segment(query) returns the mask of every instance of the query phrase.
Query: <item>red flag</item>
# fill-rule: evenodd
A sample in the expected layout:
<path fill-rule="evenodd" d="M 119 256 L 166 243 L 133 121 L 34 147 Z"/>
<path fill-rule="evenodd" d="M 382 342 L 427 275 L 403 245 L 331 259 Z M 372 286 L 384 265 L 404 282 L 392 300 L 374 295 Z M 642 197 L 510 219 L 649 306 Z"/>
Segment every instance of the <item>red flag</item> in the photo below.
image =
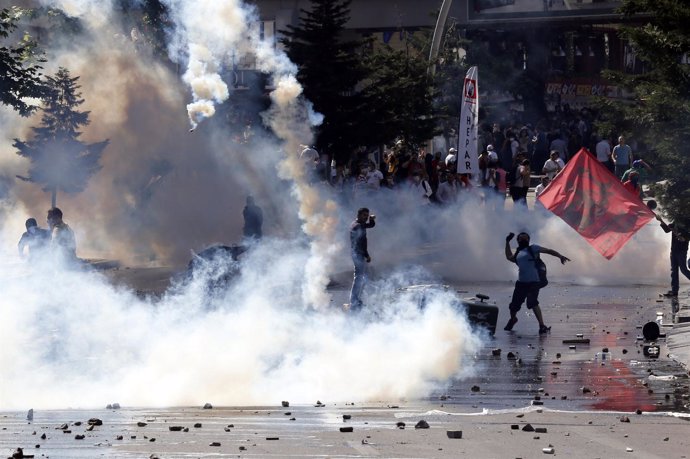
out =
<path fill-rule="evenodd" d="M 639 229 L 655 217 L 654 213 L 643 203 L 641 199 L 628 191 L 618 179 L 586 149 L 582 148 L 567 164 L 563 170 L 556 176 L 538 198 L 543 205 L 573 228 L 607 259 L 611 259 Z"/>

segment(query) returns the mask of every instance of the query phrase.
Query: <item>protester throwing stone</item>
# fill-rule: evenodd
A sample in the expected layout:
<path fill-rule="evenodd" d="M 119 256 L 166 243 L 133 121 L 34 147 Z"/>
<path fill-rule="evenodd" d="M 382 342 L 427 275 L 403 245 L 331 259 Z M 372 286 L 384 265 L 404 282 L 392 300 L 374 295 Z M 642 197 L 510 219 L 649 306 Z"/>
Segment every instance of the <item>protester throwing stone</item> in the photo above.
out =
<path fill-rule="evenodd" d="M 505 253 L 507 260 L 517 264 L 519 272 L 509 307 L 510 313 L 510 319 L 503 330 L 510 331 L 518 321 L 517 312 L 521 309 L 522 303 L 526 301 L 527 308 L 533 311 L 539 324 L 539 334 L 549 333 L 550 327 L 545 325 L 538 300 L 539 291 L 543 284 L 540 278 L 539 266 L 542 262 L 539 257 L 540 252 L 559 258 L 563 265 L 570 259 L 551 249 L 537 245 L 530 245 L 530 235 L 524 232 L 519 233 L 517 237 L 518 247 L 514 254 L 511 250 L 510 242 L 515 235 L 511 232 L 506 238 Z"/>
<path fill-rule="evenodd" d="M 371 258 L 368 252 L 366 229 L 375 227 L 375 215 L 370 215 L 369 208 L 360 208 L 357 213 L 357 218 L 351 225 L 350 233 L 351 253 L 354 266 L 354 277 L 350 297 L 350 304 L 345 306 L 354 312 L 362 309 L 361 295 L 366 282 L 367 264 L 371 262 Z"/>

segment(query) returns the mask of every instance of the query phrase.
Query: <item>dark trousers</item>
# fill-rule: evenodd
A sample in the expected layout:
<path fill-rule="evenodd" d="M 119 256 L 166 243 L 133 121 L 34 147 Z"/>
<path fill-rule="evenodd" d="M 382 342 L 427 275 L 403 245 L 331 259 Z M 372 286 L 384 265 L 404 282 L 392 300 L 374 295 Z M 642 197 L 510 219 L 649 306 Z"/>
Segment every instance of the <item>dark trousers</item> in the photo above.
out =
<path fill-rule="evenodd" d="M 514 203 L 519 203 L 525 206 L 527 205 L 526 199 L 528 187 L 524 187 L 510 186 L 510 189 L 509 189 L 511 197 Z"/>
<path fill-rule="evenodd" d="M 670 256 L 671 266 L 671 289 L 673 293 L 678 293 L 679 289 L 679 271 L 682 272 L 690 281 L 690 271 L 688 268 L 687 251 L 677 252 L 672 251 Z"/>
<path fill-rule="evenodd" d="M 538 282 L 524 282 L 516 281 L 514 290 L 509 308 L 512 316 L 521 309 L 522 303 L 526 301 L 527 308 L 530 309 L 539 305 L 538 298 L 540 288 Z"/>

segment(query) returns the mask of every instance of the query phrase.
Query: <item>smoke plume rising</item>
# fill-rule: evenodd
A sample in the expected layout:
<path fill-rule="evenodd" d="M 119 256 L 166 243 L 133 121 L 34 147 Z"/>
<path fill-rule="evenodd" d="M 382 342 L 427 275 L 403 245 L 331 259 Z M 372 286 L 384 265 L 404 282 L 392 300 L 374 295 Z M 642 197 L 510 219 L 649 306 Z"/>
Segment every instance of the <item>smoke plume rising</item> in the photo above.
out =
<path fill-rule="evenodd" d="M 53 42 L 47 72 L 62 64 L 78 76 L 92 121 L 83 139 L 112 139 L 103 157 L 103 167 L 82 195 L 57 197 L 68 223 L 76 230 L 80 256 L 112 257 L 137 264 L 187 263 L 191 252 L 215 242 L 239 242 L 242 204 L 250 192 L 266 210 L 268 237 L 243 258 L 240 276 L 224 288 L 209 292 L 207 274 L 197 274 L 190 283 L 176 286 L 161 299 L 141 299 L 128 289 L 112 287 L 103 275 L 28 266 L 16 258 L 16 244 L 27 216 L 36 216 L 42 225 L 49 201 L 38 185 L 18 182 L 13 177 L 26 169 L 25 161 L 14 155 L 11 138 L 25 138 L 37 119 L 23 120 L 3 110 L 2 167 L 2 233 L 0 365 L 13 370 L 0 382 L 0 406 L 7 408 L 82 406 L 97 407 L 116 400 L 126 405 L 249 404 L 289 399 L 298 402 L 386 399 L 421 396 L 472 369 L 469 359 L 480 343 L 447 294 L 431 298 L 425 310 L 394 293 L 396 288 L 421 279 L 400 266 L 423 265 L 434 282 L 513 281 L 517 272 L 502 253 L 506 233 L 528 230 L 534 242 L 561 251 L 574 260 L 564 267 L 548 259 L 551 281 L 590 283 L 658 283 L 666 280 L 668 239 L 653 223 L 638 234 L 612 261 L 606 261 L 560 220 L 534 213 L 492 211 L 468 194 L 456 205 L 444 209 L 419 206 L 419 196 L 402 189 L 354 196 L 309 183 L 304 163 L 299 157 L 300 144 L 308 144 L 320 118 L 303 98 L 293 65 L 282 54 L 259 42 L 246 25 L 252 14 L 235 2 L 170 2 L 188 38 L 174 38 L 172 48 L 190 60 L 182 79 L 175 69 L 156 62 L 142 45 L 134 43 L 108 22 L 91 21 L 85 36 Z M 232 43 L 240 54 L 252 50 L 259 68 L 271 75 L 272 106 L 263 118 L 275 135 L 262 136 L 246 147 L 233 141 L 220 115 L 208 120 L 190 136 L 185 108 L 188 98 L 180 80 L 192 86 L 194 102 L 209 102 L 213 111 L 228 89 L 221 77 L 223 62 Z M 344 296 L 350 277 L 338 293 L 325 287 L 341 271 L 351 275 L 346 226 L 358 206 L 367 206 L 378 215 L 378 225 L 369 234 L 376 284 L 368 288 L 367 308 L 380 316 L 352 319 L 329 306 L 332 295 Z"/>
<path fill-rule="evenodd" d="M 215 115 L 215 105 L 226 101 L 229 96 L 229 90 L 221 75 L 223 65 L 227 64 L 228 53 L 240 49 L 240 43 L 245 37 L 248 26 L 253 16 L 252 10 L 238 0 L 217 1 L 213 0 L 186 1 L 168 0 L 163 2 L 169 7 L 171 15 L 176 24 L 176 32 L 170 46 L 170 55 L 177 63 L 186 61 L 187 69 L 182 78 L 188 84 L 192 92 L 193 102 L 187 105 L 188 117 L 194 130 L 200 121 Z"/>

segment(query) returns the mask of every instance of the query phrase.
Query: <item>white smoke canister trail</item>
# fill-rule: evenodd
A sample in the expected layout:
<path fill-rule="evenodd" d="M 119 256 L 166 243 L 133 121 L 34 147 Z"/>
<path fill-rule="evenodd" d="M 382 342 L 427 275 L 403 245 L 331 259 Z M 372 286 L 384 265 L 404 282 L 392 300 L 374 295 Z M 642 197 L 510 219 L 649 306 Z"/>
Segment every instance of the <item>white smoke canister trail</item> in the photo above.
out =
<path fill-rule="evenodd" d="M 246 40 L 249 25 L 255 16 L 254 9 L 238 0 L 164 0 L 176 25 L 176 35 L 169 47 L 171 58 L 179 62 L 182 58 L 187 58 L 187 69 L 183 76 L 183 80 L 191 88 L 193 101 L 186 106 L 193 131 L 200 121 L 215 114 L 215 104 L 225 102 L 229 96 L 229 89 L 220 74 L 222 64 L 228 52 L 241 48 L 242 42 Z"/>
<path fill-rule="evenodd" d="M 335 203 L 321 199 L 320 194 L 308 184 L 303 162 L 297 157 L 300 145 L 313 138 L 311 128 L 323 118 L 314 113 L 309 103 L 301 99 L 302 88 L 295 77 L 297 68 L 282 51 L 275 49 L 272 42 L 261 40 L 258 29 L 249 25 L 258 20 L 256 9 L 237 0 L 204 0 L 189 2 L 178 0 L 166 0 L 177 23 L 177 46 L 170 46 L 174 56 L 180 57 L 180 44 L 186 44 L 188 68 L 183 77 L 184 81 L 191 87 L 194 100 L 187 107 L 193 131 L 201 119 L 214 115 L 214 102 L 220 103 L 228 99 L 228 88 L 219 75 L 220 59 L 230 51 L 243 55 L 249 53 L 255 56 L 258 70 L 271 74 L 275 89 L 271 93 L 272 107 L 264 118 L 276 135 L 285 142 L 284 149 L 286 155 L 279 165 L 279 172 L 285 178 L 291 179 L 294 184 L 293 190 L 300 204 L 299 214 L 304 223 L 303 230 L 311 239 L 310 256 L 306 264 L 303 298 L 305 305 L 316 307 L 327 305 L 331 297 L 325 292 L 333 259 L 339 250 L 335 235 L 338 222 Z"/>
<path fill-rule="evenodd" d="M 202 119 L 215 115 L 215 103 L 221 103 L 229 98 L 229 89 L 220 74 L 223 59 L 232 51 L 242 54 L 249 52 L 255 54 L 258 70 L 272 74 L 275 89 L 271 95 L 273 106 L 266 119 L 278 137 L 285 141 L 284 150 L 287 154 L 279 167 L 281 175 L 294 181 L 294 192 L 300 203 L 300 217 L 304 222 L 303 229 L 312 240 L 309 259 L 306 265 L 304 297 L 306 305 L 317 306 L 328 304 L 329 298 L 325 291 L 328 280 L 328 272 L 334 257 L 339 250 L 335 237 L 338 219 L 335 202 L 324 200 L 308 183 L 303 164 L 297 156 L 300 144 L 307 143 L 314 136 L 310 129 L 321 122 L 322 116 L 314 113 L 309 102 L 299 98 L 303 90 L 295 77 L 297 69 L 284 53 L 274 48 L 272 43 L 259 39 L 258 28 L 250 29 L 251 22 L 258 20 L 255 8 L 238 0 L 164 0 L 176 25 L 176 33 L 169 46 L 170 55 L 176 61 L 186 57 L 188 67 L 182 78 L 192 91 L 193 101 L 186 106 L 193 131 Z M 51 3 L 88 16 L 94 11 L 112 13 L 111 8 L 95 8 L 99 5 L 89 0 L 63 0 Z"/>
<path fill-rule="evenodd" d="M 300 204 L 299 211 L 300 218 L 304 221 L 303 230 L 311 238 L 310 255 L 305 266 L 305 281 L 303 285 L 303 300 L 306 306 L 317 308 L 329 305 L 330 297 L 325 288 L 329 282 L 329 274 L 334 262 L 334 258 L 340 250 L 336 235 L 338 220 L 336 203 L 331 200 L 324 200 L 318 191 L 308 184 L 304 163 L 298 156 L 300 145 L 305 138 L 311 138 L 312 121 L 320 120 L 318 115 L 310 113 L 310 106 L 301 98 L 302 88 L 293 74 L 274 75 L 275 90 L 270 94 L 273 104 L 265 118 L 277 136 L 285 141 L 285 156 L 278 167 L 281 175 L 294 181 L 294 192 Z M 267 54 L 271 63 L 284 63 L 283 59 Z"/>
<path fill-rule="evenodd" d="M 229 89 L 218 73 L 220 65 L 208 48 L 202 45 L 189 44 L 189 61 L 188 68 L 182 78 L 184 82 L 188 84 L 192 91 L 194 102 L 187 105 L 188 114 L 193 130 L 205 118 L 209 118 L 215 114 L 214 102 L 219 104 L 229 98 Z"/>

